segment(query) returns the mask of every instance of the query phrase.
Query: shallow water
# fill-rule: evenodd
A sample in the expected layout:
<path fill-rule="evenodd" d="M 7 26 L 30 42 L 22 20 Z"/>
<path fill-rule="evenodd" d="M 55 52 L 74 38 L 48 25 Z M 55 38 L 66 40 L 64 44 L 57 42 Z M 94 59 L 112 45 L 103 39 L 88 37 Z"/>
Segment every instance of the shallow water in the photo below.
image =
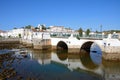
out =
<path fill-rule="evenodd" d="M 12 56 L 16 57 L 11 65 L 15 70 L 17 72 L 16 75 L 10 78 L 6 78 L 9 80 L 12 80 L 20 78 L 20 79 L 24 80 L 28 79 L 39 80 L 118 80 L 120 79 L 119 74 L 120 76 L 120 62 L 109 62 L 102 60 L 102 54 L 101 54 L 94 52 L 86 53 L 88 52 L 73 53 L 69 53 L 66 51 L 44 51 L 28 49 L 25 49 L 25 52 L 18 49 L 16 51 L 14 48 L 14 52 L 15 52 Z M 2 71 L 1 68 L 0 71 Z"/>

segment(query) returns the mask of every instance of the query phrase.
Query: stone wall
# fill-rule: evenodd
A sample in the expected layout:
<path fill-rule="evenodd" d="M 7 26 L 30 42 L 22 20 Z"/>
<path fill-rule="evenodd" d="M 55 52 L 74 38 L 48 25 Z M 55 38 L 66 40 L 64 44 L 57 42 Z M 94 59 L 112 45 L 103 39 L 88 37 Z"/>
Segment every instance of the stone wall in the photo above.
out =
<path fill-rule="evenodd" d="M 10 40 L 6 40 L 4 41 L 0 41 L 0 49 L 2 49 L 6 48 L 4 49 L 9 48 L 19 48 L 20 42 L 19 40 L 13 41 L 15 40 L 11 41 L 13 40 L 8 41 Z"/>
<path fill-rule="evenodd" d="M 50 39 L 46 39 L 40 40 L 41 39 L 37 39 L 33 41 L 33 48 L 36 49 L 51 49 L 51 40 Z"/>
<path fill-rule="evenodd" d="M 104 44 L 102 51 L 103 49 L 103 58 L 106 60 L 120 60 L 120 41 L 117 39 L 105 39 L 107 40 L 103 40 Z"/>
<path fill-rule="evenodd" d="M 113 53 L 120 54 L 120 46 L 108 46 L 104 48 L 104 52 L 107 53 L 112 53 L 115 54 Z"/>

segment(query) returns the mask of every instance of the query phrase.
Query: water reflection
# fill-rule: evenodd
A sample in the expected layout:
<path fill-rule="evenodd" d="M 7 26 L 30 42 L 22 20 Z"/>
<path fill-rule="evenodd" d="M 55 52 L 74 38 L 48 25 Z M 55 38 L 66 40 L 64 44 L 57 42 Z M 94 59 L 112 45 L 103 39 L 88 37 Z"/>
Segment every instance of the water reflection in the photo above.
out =
<path fill-rule="evenodd" d="M 102 77 L 103 72 L 102 70 L 102 66 L 94 64 L 91 59 L 90 56 L 91 55 L 82 54 L 82 55 L 77 53 L 75 54 L 69 53 L 66 51 L 60 51 L 48 52 L 44 51 L 46 52 L 36 51 L 32 51 L 32 59 L 37 60 L 40 65 L 50 64 L 49 65 L 49 67 L 54 64 L 60 66 L 62 65 L 62 67 L 66 68 L 67 72 L 68 71 L 70 70 L 72 73 L 72 75 L 74 71 L 81 72 L 82 70 L 84 74 L 84 71 L 85 73 L 89 72 L 89 74 L 85 74 L 87 76 L 92 74 L 96 74 L 96 75 L 98 78 L 98 80 L 102 78 L 100 78 L 101 75 Z M 100 76 L 98 77 L 99 74 Z M 94 76 L 95 78 L 95 75 Z"/>
<path fill-rule="evenodd" d="M 100 48 L 97 44 L 94 43 L 91 45 L 90 52 L 84 50 L 80 50 L 80 59 L 81 61 L 84 66 L 85 67 L 89 69 L 94 69 L 98 68 L 101 64 L 102 60 L 102 52 Z"/>
<path fill-rule="evenodd" d="M 102 51 L 99 46 L 95 43 L 93 43 L 90 50 L 90 57 L 93 63 L 97 65 L 100 65 L 102 61 Z"/>
<path fill-rule="evenodd" d="M 66 51 L 46 51 L 36 50 L 26 49 L 25 52 L 26 50 L 25 54 L 27 54 L 27 57 L 19 58 L 19 55 L 21 55 L 21 50 L 15 51 L 15 55 L 17 58 L 13 63 L 13 65 L 12 65 L 15 69 L 16 70 L 18 75 L 22 75 L 24 79 L 25 80 L 29 78 L 27 77 L 33 78 L 35 80 L 68 80 L 81 80 L 79 79 L 86 80 L 102 80 L 103 78 L 103 69 L 102 64 L 97 64 L 93 62 L 94 58 L 92 61 L 90 54 L 91 56 L 92 54 L 85 53 L 79 52 L 81 53 L 69 53 Z"/>
<path fill-rule="evenodd" d="M 59 59 L 62 61 L 66 60 L 68 57 L 68 51 L 66 50 L 57 50 L 57 53 L 56 53 Z"/>
<path fill-rule="evenodd" d="M 78 68 L 84 70 L 88 71 L 102 75 L 103 74 L 102 70 L 102 66 L 100 66 L 101 64 L 98 65 L 94 64 L 94 63 L 91 59 L 90 54 L 86 53 L 82 53 L 78 54 L 79 53 L 75 54 L 69 53 L 64 54 L 68 56 L 69 57 L 66 57 L 64 61 L 59 58 L 61 55 L 58 55 L 59 54 L 63 54 L 61 53 L 57 53 L 57 55 L 55 54 L 56 53 L 52 53 L 52 58 L 51 56 L 52 61 L 53 61 L 66 65 L 68 68 L 69 69 L 72 71 L 78 69 Z"/>
<path fill-rule="evenodd" d="M 31 79 L 36 80 L 120 80 L 120 76 L 119 78 L 120 72 L 120 62 L 109 62 L 102 60 L 102 53 L 99 47 L 95 44 L 93 44 L 91 48 L 91 49 L 90 53 L 86 52 L 87 51 L 82 51 L 79 53 L 69 53 L 66 51 L 60 50 L 62 51 L 46 51 L 27 49 L 23 50 L 19 49 L 7 50 L 8 49 L 0 50 L 1 55 L 8 52 L 9 51 L 15 52 L 14 57 L 13 55 L 11 59 L 9 58 L 7 63 L 11 62 L 10 60 L 12 60 L 11 66 L 12 67 L 14 68 L 17 73 L 16 76 L 22 76 L 23 80 Z M 0 60 L 4 63 L 3 67 L 5 64 L 6 63 L 4 60 Z M 2 69 L 1 67 L 0 70 L 0 74 L 1 76 Z M 8 68 L 8 66 L 5 67 Z M 17 78 L 12 78 L 15 79 Z M 2 64 L 1 65 L 2 67 Z"/>
<path fill-rule="evenodd" d="M 96 68 L 100 66 L 98 65 L 96 65 L 92 60 L 90 56 L 91 54 L 87 52 L 83 52 L 85 53 L 81 52 L 80 55 L 80 59 L 82 63 L 86 68 L 91 69 L 96 69 Z"/>
<path fill-rule="evenodd" d="M 50 52 L 37 50 L 34 50 L 31 52 L 35 54 L 32 54 L 31 58 L 32 56 L 32 60 L 33 59 L 37 60 L 39 64 L 43 65 L 48 64 L 50 64 L 51 59 L 51 55 Z"/>
<path fill-rule="evenodd" d="M 120 80 L 120 62 L 113 61 L 109 62 L 103 61 L 104 69 L 104 76 L 105 80 Z"/>
<path fill-rule="evenodd" d="M 90 51 L 93 53 L 101 54 L 102 56 L 102 51 L 100 47 L 95 43 L 94 42 L 91 46 Z"/>

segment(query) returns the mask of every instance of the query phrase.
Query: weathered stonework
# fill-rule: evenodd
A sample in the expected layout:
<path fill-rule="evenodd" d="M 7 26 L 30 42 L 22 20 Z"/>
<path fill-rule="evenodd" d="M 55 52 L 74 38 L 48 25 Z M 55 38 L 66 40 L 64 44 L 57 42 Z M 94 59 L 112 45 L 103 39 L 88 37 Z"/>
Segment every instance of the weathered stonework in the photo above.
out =
<path fill-rule="evenodd" d="M 103 52 L 103 58 L 106 60 L 120 60 L 120 46 L 106 46 L 108 47 L 104 47 Z"/>
<path fill-rule="evenodd" d="M 112 54 L 116 53 L 120 54 L 120 46 L 108 46 L 104 48 L 104 52 L 107 53 L 114 53 Z"/>
<path fill-rule="evenodd" d="M 108 60 L 113 60 L 118 61 L 116 60 L 120 61 L 120 53 L 103 53 L 103 59 Z"/>
<path fill-rule="evenodd" d="M 78 48 L 68 48 L 68 53 L 80 53 L 80 49 Z"/>
<path fill-rule="evenodd" d="M 48 40 L 34 40 L 33 43 L 33 48 L 35 49 L 46 50 L 47 48 L 47 50 L 50 49 L 51 49 L 51 40 L 47 39 Z"/>
<path fill-rule="evenodd" d="M 32 43 L 28 43 L 27 42 L 26 47 L 32 47 L 34 45 Z"/>
<path fill-rule="evenodd" d="M 47 50 L 45 49 L 57 50 L 57 46 L 59 42 L 64 42 L 61 44 L 65 44 L 68 48 L 67 48 L 69 53 L 79 53 L 81 48 L 84 44 L 85 46 L 85 50 L 86 48 L 90 48 L 92 42 L 93 43 L 95 43 L 99 46 L 103 53 L 102 55 L 105 60 L 120 60 L 120 41 L 117 39 L 110 39 L 96 40 L 82 39 L 78 40 L 74 38 L 67 38 L 69 39 L 65 38 L 57 38 L 43 39 L 39 38 L 41 39 L 35 38 L 37 39 L 31 39 L 33 40 L 32 44 L 33 42 L 33 49 L 40 49 L 40 50 L 44 49 Z M 23 40 L 23 44 L 27 46 L 31 46 L 32 45 L 28 43 L 30 42 L 26 40 Z M 85 45 L 86 44 L 84 43 L 88 44 L 88 45 Z M 88 42 L 89 43 L 91 44 L 89 45 Z"/>
<path fill-rule="evenodd" d="M 57 46 L 52 46 L 51 50 L 52 49 L 53 50 L 57 50 Z"/>

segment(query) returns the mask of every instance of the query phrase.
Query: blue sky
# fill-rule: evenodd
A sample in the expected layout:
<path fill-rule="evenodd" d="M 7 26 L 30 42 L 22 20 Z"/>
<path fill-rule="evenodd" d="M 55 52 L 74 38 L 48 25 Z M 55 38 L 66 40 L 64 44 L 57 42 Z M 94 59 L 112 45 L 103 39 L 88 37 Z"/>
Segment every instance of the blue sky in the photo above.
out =
<path fill-rule="evenodd" d="M 79 29 L 80 27 L 85 30 L 89 28 L 90 29 L 94 31 L 98 30 L 99 32 L 100 28 L 100 25 L 102 25 L 103 30 L 108 30 L 115 29 L 113 30 L 119 29 L 120 31 L 120 0 L 0 0 L 0 30 L 9 30 L 14 28 L 15 27 L 20 28 L 27 25 L 37 26 L 39 24 L 46 24 L 46 26 L 50 26 L 52 25 L 69 27 L 75 30 Z"/>

